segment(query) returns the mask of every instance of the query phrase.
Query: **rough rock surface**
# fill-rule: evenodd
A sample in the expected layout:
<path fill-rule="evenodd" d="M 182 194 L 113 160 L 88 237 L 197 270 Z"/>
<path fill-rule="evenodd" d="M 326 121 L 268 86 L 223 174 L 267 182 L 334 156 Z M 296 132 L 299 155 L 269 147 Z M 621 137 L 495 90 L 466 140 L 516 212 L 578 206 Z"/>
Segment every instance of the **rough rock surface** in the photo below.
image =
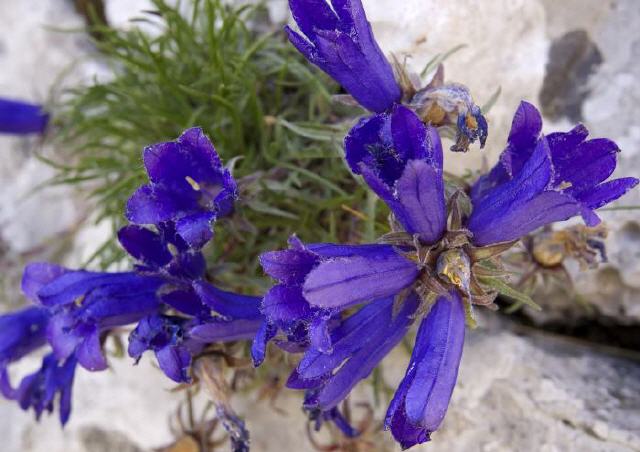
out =
<path fill-rule="evenodd" d="M 384 51 L 412 55 L 409 63 L 417 72 L 430 57 L 462 43 L 470 44 L 447 61 L 447 79 L 467 84 L 482 105 L 499 85 L 503 93 L 489 115 L 491 135 L 485 150 L 446 159 L 449 169 L 456 171 L 494 162 L 505 140 L 512 114 L 521 98 L 537 102 L 544 79 L 551 43 L 570 31 L 585 30 L 602 55 L 602 62 L 584 84 L 589 91 L 581 105 L 580 115 L 595 136 L 609 136 L 623 148 L 618 175 L 637 175 L 640 167 L 640 127 L 636 122 L 640 108 L 640 35 L 631 31 L 640 28 L 640 11 L 635 0 L 513 0 L 440 2 L 433 0 L 363 0 Z M 469 334 L 458 385 L 444 426 L 422 450 L 441 451 L 627 451 L 640 449 L 640 366 L 636 362 L 605 355 L 590 347 L 553 338 L 520 336 L 499 323 Z M 72 421 L 62 432 L 55 418 L 45 418 L 38 424 L 14 405 L 0 399 L 0 435 L 3 450 L 69 452 L 110 450 L 133 451 L 166 445 L 171 439 L 166 420 L 179 401 L 165 378 L 145 360 L 136 368 L 127 360 L 113 360 L 115 372 L 78 372 Z M 20 266 L 39 245 L 53 243 L 81 217 L 83 200 L 67 188 L 49 189 L 24 198 L 52 172 L 32 157 L 37 140 L 0 137 L 0 187 L 1 304 L 15 299 Z M 59 73 L 91 52 L 91 47 L 81 35 L 61 34 L 42 27 L 48 24 L 75 29 L 82 24 L 67 0 L 48 0 L 35 8 L 28 2 L 0 1 L 0 93 L 44 102 Z M 607 243 L 611 263 L 593 274 L 572 270 L 584 299 L 595 308 L 596 314 L 621 324 L 640 324 L 640 225 L 635 211 L 611 211 L 601 214 L 613 231 Z M 265 404 L 255 404 L 255 397 L 237 402 L 238 411 L 246 414 L 256 451 L 306 450 L 310 450 L 297 395 L 283 395 L 275 404 L 288 414 L 283 420 Z M 122 24 L 150 3 L 146 0 L 107 0 L 107 12 L 114 23 Z M 400 380 L 408 359 L 399 349 L 387 360 L 386 379 L 390 384 Z M 83 231 L 71 263 L 88 254 L 100 230 Z M 76 65 L 64 83 L 73 83 L 101 70 L 91 62 Z M 583 308 L 558 300 L 564 311 L 552 311 L 548 318 L 558 318 Z M 563 119 L 546 123 L 546 131 L 567 129 L 570 121 Z M 624 205 L 640 205 L 640 189 L 624 199 Z M 273 14 L 284 16 L 284 1 L 273 1 Z M 21 364 L 18 372 L 38 365 L 33 361 Z M 369 393 L 366 387 L 357 393 L 366 398 Z"/>
<path fill-rule="evenodd" d="M 432 451 L 498 451 L 523 450 L 559 451 L 568 450 L 593 451 L 619 451 L 640 450 L 640 419 L 637 414 L 640 404 L 637 392 L 640 387 L 640 367 L 637 362 L 627 361 L 598 353 L 589 345 L 570 342 L 560 338 L 540 336 L 518 336 L 509 330 L 490 332 L 480 331 L 471 333 L 466 345 L 459 381 L 443 430 L 433 437 Z"/>
<path fill-rule="evenodd" d="M 640 366 L 635 362 L 596 351 L 588 345 L 568 341 L 562 338 L 516 333 L 507 324 L 492 317 L 483 318 L 485 326 L 468 334 L 458 383 L 444 426 L 434 435 L 432 442 L 414 450 L 447 451 L 577 451 L 640 451 Z M 145 360 L 135 369 L 128 360 L 113 359 L 114 372 L 91 373 L 80 371 L 75 387 L 73 419 L 63 432 L 54 417 L 45 417 L 39 425 L 13 405 L 0 401 L 0 431 L 6 451 L 39 452 L 72 452 L 110 450 L 134 451 L 167 445 L 171 439 L 167 427 L 167 417 L 177 406 L 181 396 L 167 391 L 172 385 Z M 296 451 L 313 451 L 305 433 L 305 418 L 301 415 L 299 394 L 283 392 L 274 405 L 285 414 L 276 416 L 268 403 L 255 403 L 255 395 L 232 401 L 238 412 L 244 414 L 252 435 L 253 450 L 263 452 L 291 450 L 291 444 L 296 444 Z M 385 380 L 392 387 L 403 375 L 409 356 L 398 348 L 385 362 Z M 386 432 L 374 436 L 376 444 L 384 444 L 383 450 L 397 450 Z M 371 400 L 369 385 L 361 385 L 353 402 Z M 22 369 L 35 366 L 35 362 L 20 364 Z M 378 417 L 384 414 L 384 406 L 377 410 Z"/>

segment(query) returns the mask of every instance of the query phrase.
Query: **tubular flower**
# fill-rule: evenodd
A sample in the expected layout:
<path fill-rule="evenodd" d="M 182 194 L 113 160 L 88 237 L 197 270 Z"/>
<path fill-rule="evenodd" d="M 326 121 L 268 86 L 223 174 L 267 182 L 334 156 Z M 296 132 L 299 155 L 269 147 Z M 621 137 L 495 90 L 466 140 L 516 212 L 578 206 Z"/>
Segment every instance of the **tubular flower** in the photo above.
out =
<path fill-rule="evenodd" d="M 278 329 L 285 334 L 287 340 L 278 342 L 284 349 L 304 348 L 310 344 L 314 347 L 325 352 L 330 351 L 333 345 L 329 333 L 331 326 L 337 322 L 341 309 L 375 298 L 388 297 L 412 283 L 417 273 L 415 266 L 394 251 L 393 247 L 386 245 L 372 245 L 352 246 L 325 244 L 312 244 L 306 246 L 296 238 L 292 236 L 289 250 L 264 253 L 259 259 L 265 272 L 280 282 L 268 291 L 263 298 L 261 308 L 267 322 L 266 333 L 258 335 L 254 343 L 254 361 L 258 365 L 264 357 L 265 343 L 276 335 Z M 338 279 L 344 270 L 350 275 L 344 277 L 361 282 L 344 288 L 351 289 L 348 293 L 342 293 L 343 288 L 329 284 L 316 275 L 332 274 Z M 379 274 L 385 274 L 386 279 L 379 281 Z"/>
<path fill-rule="evenodd" d="M 385 111 L 402 98 L 401 88 L 395 80 L 392 67 L 383 54 L 375 39 L 360 0 L 331 0 L 331 5 L 324 0 L 289 0 L 289 5 L 295 20 L 304 37 L 287 26 L 285 29 L 292 44 L 310 61 L 332 77 L 364 107 L 375 112 Z"/>
<path fill-rule="evenodd" d="M 211 225 L 215 219 L 231 214 L 233 203 L 237 196 L 237 186 L 229 171 L 223 167 L 213 145 L 200 128 L 192 128 L 185 131 L 177 140 L 158 144 L 147 147 L 143 153 L 144 164 L 151 183 L 142 186 L 127 200 L 126 217 L 134 224 L 157 224 L 174 221 L 176 232 L 190 247 L 200 248 L 213 237 Z"/>
<path fill-rule="evenodd" d="M 278 338 L 279 329 L 289 336 L 302 330 L 299 350 L 305 353 L 287 385 L 308 391 L 304 403 L 314 419 L 338 419 L 332 412 L 358 381 L 367 376 L 387 352 L 401 339 L 412 322 L 421 318 L 410 364 L 390 406 L 385 424 L 404 448 L 429 440 L 444 418 L 456 382 L 465 331 L 465 320 L 473 325 L 473 304 L 491 306 L 503 283 L 495 269 L 501 267 L 497 257 L 525 235 L 541 226 L 581 214 L 597 205 L 585 202 L 583 179 L 599 185 L 607 176 L 599 166 L 574 160 L 574 170 L 568 162 L 575 152 L 565 145 L 554 157 L 548 146 L 560 138 L 538 138 L 517 170 L 469 199 L 463 190 L 445 184 L 442 172 L 442 146 L 436 128 L 424 124 L 411 109 L 397 104 L 389 111 L 361 120 L 345 139 L 346 160 L 354 173 L 361 174 L 368 185 L 391 208 L 391 231 L 376 244 L 361 245 L 303 244 L 295 240 L 289 250 L 264 253 L 260 260 L 265 272 L 279 282 L 263 298 L 263 311 L 268 323 L 277 326 L 266 335 L 258 335 L 255 342 Z M 574 182 L 581 189 L 569 193 L 561 180 Z M 520 156 L 519 144 L 510 138 L 511 151 Z M 603 196 L 607 203 L 621 194 Z M 520 121 L 518 112 L 514 124 Z"/>
<path fill-rule="evenodd" d="M 130 339 L 129 353 L 137 362 L 145 350 L 153 350 L 162 369 L 168 377 L 177 382 L 190 382 L 188 373 L 193 355 L 197 354 L 207 343 L 241 340 L 253 337 L 264 321 L 259 309 L 260 297 L 245 296 L 222 290 L 205 281 L 206 262 L 200 249 L 214 236 L 210 225 L 217 219 L 231 212 L 237 194 L 236 183 L 229 171 L 223 168 L 221 161 L 212 144 L 199 127 L 186 130 L 175 142 L 162 143 L 145 149 L 144 159 L 150 183 L 137 190 L 128 201 L 127 216 L 136 224 L 123 227 L 117 234 L 121 245 L 137 262 L 135 270 L 138 275 L 163 280 L 158 294 L 161 304 L 160 309 L 140 322 Z"/>
<path fill-rule="evenodd" d="M 0 98 L 0 133 L 22 135 L 34 133 L 43 133 L 48 125 L 49 115 L 44 111 L 42 106 L 4 98 Z"/>
<path fill-rule="evenodd" d="M 477 139 L 483 148 L 488 132 L 488 124 L 480 109 L 475 103 L 467 87 L 458 83 L 445 83 L 443 68 L 439 67 L 431 82 L 424 87 L 419 87 L 415 81 L 417 77 L 407 72 L 404 67 L 394 60 L 394 68 L 383 54 L 374 37 L 360 0 L 300 0 L 289 0 L 290 9 L 302 35 L 287 26 L 285 29 L 291 42 L 306 58 L 333 78 L 363 107 L 375 113 L 382 113 L 403 102 L 415 111 L 424 123 L 439 126 L 451 125 L 456 128 L 456 141 L 451 150 L 464 152 Z"/>
<path fill-rule="evenodd" d="M 542 117 L 532 104 L 522 101 L 514 117 L 507 145 L 498 162 L 487 175 L 481 177 L 472 187 L 471 194 L 474 204 L 487 206 L 491 202 L 495 203 L 493 209 L 485 209 L 486 214 L 481 217 L 477 216 L 470 221 L 479 224 L 502 207 L 492 200 L 499 197 L 512 197 L 522 203 L 522 208 L 514 209 L 514 214 L 536 221 L 523 213 L 534 206 L 541 210 L 546 210 L 548 216 L 553 208 L 558 212 L 562 207 L 573 212 L 570 216 L 579 213 L 590 228 L 601 222 L 594 210 L 619 198 L 638 183 L 638 179 L 631 177 L 607 180 L 616 168 L 616 158 L 619 148 L 613 141 L 603 138 L 587 140 L 588 130 L 582 124 L 565 133 L 552 133 L 547 136 L 541 135 Z M 515 195 L 512 190 L 526 180 L 527 174 L 538 175 L 538 186 L 536 195 L 527 199 L 528 194 Z M 491 222 L 487 222 L 479 235 L 485 240 L 493 238 L 486 230 L 492 227 Z M 539 163 L 539 168 L 532 168 L 535 162 Z M 497 218 L 498 224 L 504 221 Z M 543 220 L 545 224 L 551 221 Z"/>
<path fill-rule="evenodd" d="M 136 268 L 136 274 L 161 281 L 161 286 L 157 292 L 158 307 L 142 319 L 129 337 L 129 355 L 138 361 L 145 350 L 153 350 L 161 368 L 169 378 L 177 382 L 191 382 L 189 371 L 193 356 L 200 352 L 206 343 L 231 341 L 252 338 L 263 321 L 259 309 L 259 297 L 244 296 L 219 289 L 204 280 L 205 262 L 201 252 L 189 248 L 175 232 L 171 224 L 160 224 L 157 232 L 138 226 L 127 226 L 120 231 L 119 237 L 122 244 L 140 263 Z"/>
<path fill-rule="evenodd" d="M 367 377 L 385 356 L 404 336 L 412 322 L 418 305 L 417 297 L 411 295 L 402 306 L 399 312 L 394 313 L 394 297 L 389 297 L 372 302 L 342 321 L 331 333 L 332 348 L 329 352 L 320 350 L 312 345 L 305 352 L 301 361 L 287 382 L 289 389 L 306 389 L 305 408 L 311 412 L 330 413 L 345 399 L 358 382 Z"/>
<path fill-rule="evenodd" d="M 404 449 L 429 440 L 430 432 L 437 430 L 444 419 L 457 377 L 458 367 L 462 353 L 465 330 L 465 315 L 463 305 L 456 291 L 451 291 L 451 300 L 441 296 L 432 307 L 428 315 L 420 325 L 407 371 L 388 409 L 385 425 L 398 440 Z"/>

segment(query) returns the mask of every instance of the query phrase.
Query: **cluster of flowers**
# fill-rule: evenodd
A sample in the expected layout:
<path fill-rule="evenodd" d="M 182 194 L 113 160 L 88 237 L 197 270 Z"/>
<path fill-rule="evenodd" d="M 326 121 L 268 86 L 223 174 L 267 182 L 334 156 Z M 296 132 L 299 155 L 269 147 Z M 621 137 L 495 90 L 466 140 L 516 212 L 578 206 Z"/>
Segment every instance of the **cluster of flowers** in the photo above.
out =
<path fill-rule="evenodd" d="M 210 342 L 254 338 L 251 353 L 256 366 L 264 362 L 269 341 L 288 353 L 303 354 L 287 382 L 288 387 L 305 391 L 304 407 L 317 425 L 331 420 L 348 436 L 357 435 L 338 408 L 358 382 L 366 378 L 415 323 L 419 326 L 406 373 L 388 408 L 385 425 L 404 449 L 429 440 L 445 416 L 458 374 L 467 322 L 473 321 L 473 305 L 492 306 L 497 293 L 491 284 L 498 256 L 527 234 L 548 224 L 581 215 L 588 227 L 601 222 L 594 210 L 616 199 L 638 183 L 634 177 L 607 181 L 616 166 L 617 144 L 607 139 L 587 140 L 588 132 L 582 124 L 565 133 L 542 134 L 542 117 L 533 105 L 522 101 L 516 112 L 506 146 L 496 166 L 468 187 L 458 187 L 444 180 L 442 146 L 438 126 L 454 127 L 458 133 L 452 151 L 464 151 L 476 140 L 483 146 L 489 130 L 485 118 L 465 86 L 445 82 L 441 70 L 426 87 L 418 87 L 410 74 L 388 62 L 375 41 L 360 0 L 289 0 L 290 7 L 300 32 L 286 28 L 290 40 L 307 59 L 338 81 L 356 102 L 373 113 L 361 119 L 345 138 L 345 162 L 391 210 L 391 231 L 374 244 L 305 244 L 295 236 L 289 239 L 289 249 L 267 252 L 259 258 L 265 273 L 278 281 L 261 299 L 222 291 L 204 280 L 205 263 L 200 250 L 212 237 L 214 220 L 230 213 L 237 195 L 236 184 L 199 128 L 187 130 L 177 141 L 147 147 L 143 158 L 151 182 L 139 188 L 129 200 L 126 215 L 132 224 L 119 232 L 120 243 L 137 262 L 132 272 L 108 273 L 69 270 L 50 264 L 32 264 L 24 271 L 23 292 L 36 306 L 0 318 L 0 344 L 1 388 L 6 397 L 18 400 L 23 408 L 33 407 L 37 415 L 52 408 L 55 392 L 61 392 L 61 421 L 68 420 L 73 373 L 77 364 L 94 371 L 107 367 L 100 344 L 108 330 L 138 321 L 129 341 L 129 354 L 137 360 L 145 350 L 153 350 L 163 371 L 175 382 L 188 382 L 191 360 Z M 6 365 L 48 343 L 54 351 L 44 358 L 42 368 L 13 389 L 7 380 Z"/>
<path fill-rule="evenodd" d="M 132 272 L 99 272 L 72 270 L 48 263 L 32 263 L 23 271 L 22 290 L 33 306 L 0 317 L 0 389 L 6 398 L 16 400 L 23 409 L 33 408 L 38 419 L 44 410 L 52 412 L 58 392 L 60 396 L 60 421 L 65 425 L 71 412 L 71 392 L 76 365 L 93 372 L 108 368 L 102 345 L 111 330 L 127 325 L 138 324 L 129 336 L 128 354 L 137 361 L 147 349 L 154 352 L 160 368 L 172 381 L 189 383 L 191 362 L 208 344 L 252 338 L 262 322 L 259 297 L 244 296 L 219 289 L 205 280 L 206 262 L 200 249 L 212 238 L 214 221 L 231 213 L 237 194 L 236 184 L 228 170 L 224 168 L 212 144 L 199 128 L 191 128 L 175 141 L 151 146 L 144 150 L 144 161 L 150 182 L 140 187 L 128 201 L 126 215 L 131 223 L 117 233 L 121 245 L 136 262 Z M 41 369 L 23 379 L 16 388 L 11 385 L 7 368 L 9 364 L 46 345 L 52 350 L 43 358 Z"/>

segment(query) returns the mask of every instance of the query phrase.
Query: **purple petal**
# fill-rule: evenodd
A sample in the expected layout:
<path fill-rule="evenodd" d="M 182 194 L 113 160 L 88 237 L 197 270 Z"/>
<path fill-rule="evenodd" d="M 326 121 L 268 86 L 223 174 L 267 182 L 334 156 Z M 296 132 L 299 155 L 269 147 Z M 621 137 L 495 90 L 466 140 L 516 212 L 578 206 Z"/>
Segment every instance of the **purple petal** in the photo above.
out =
<path fill-rule="evenodd" d="M 57 393 L 60 393 L 60 421 L 63 426 L 68 421 L 71 409 L 71 394 L 76 362 L 75 358 L 70 358 L 60 365 L 54 355 L 50 354 L 44 357 L 40 369 L 22 379 L 17 389 L 12 387 L 5 368 L 0 368 L 0 388 L 4 396 L 17 402 L 24 411 L 33 408 L 37 421 L 45 410 L 49 412 L 53 411 Z"/>
<path fill-rule="evenodd" d="M 344 258 L 337 258 L 323 262 L 310 272 L 303 286 L 303 295 L 311 305 L 324 308 L 342 308 L 362 302 L 386 297 L 394 294 L 413 283 L 418 273 L 416 264 L 398 254 L 376 258 L 371 258 L 356 256 Z"/>
<path fill-rule="evenodd" d="M 0 392 L 6 399 L 11 400 L 15 400 L 17 396 L 16 391 L 12 386 L 10 380 L 9 374 L 5 365 L 0 364 Z"/>
<path fill-rule="evenodd" d="M 509 179 L 520 173 L 536 148 L 542 129 L 542 118 L 537 108 L 528 102 L 522 101 L 517 110 L 512 121 L 512 125 L 508 140 L 507 148 L 503 152 L 500 157 L 499 165 L 503 166 Z M 501 183 L 507 181 L 502 179 Z"/>
<path fill-rule="evenodd" d="M 323 258 L 351 257 L 356 256 L 373 259 L 380 258 L 393 258 L 398 254 L 393 246 L 376 244 L 360 244 L 356 245 L 344 244 L 318 243 L 307 244 L 307 249 L 317 255 Z"/>
<path fill-rule="evenodd" d="M 392 187 L 403 171 L 405 161 L 401 159 L 394 149 L 391 133 L 391 122 L 388 114 L 378 114 L 360 120 L 349 132 L 344 141 L 346 161 L 354 174 L 361 174 L 363 164 L 382 180 L 387 186 Z"/>
<path fill-rule="evenodd" d="M 566 220 L 581 213 L 581 206 L 574 198 L 555 191 L 548 191 L 522 203 L 516 203 L 493 220 L 479 227 L 473 227 L 473 240 L 476 245 L 481 246 L 518 239 L 543 226 L 554 222 Z"/>
<path fill-rule="evenodd" d="M 259 319 L 249 320 L 243 319 L 229 321 L 221 320 L 212 320 L 192 328 L 189 332 L 190 337 L 198 341 L 206 343 L 235 341 L 253 338 L 261 327 L 263 320 Z"/>
<path fill-rule="evenodd" d="M 77 298 L 86 294 L 97 287 L 108 285 L 125 285 L 137 282 L 139 276 L 135 273 L 131 272 L 115 273 L 93 272 L 79 270 L 77 271 L 70 271 L 62 275 L 42 288 L 37 295 L 43 305 L 50 307 L 74 302 Z M 148 279 L 149 283 L 153 283 L 154 279 Z"/>
<path fill-rule="evenodd" d="M 211 212 L 205 212 L 185 216 L 179 219 L 176 223 L 176 231 L 184 240 L 189 246 L 195 249 L 200 249 L 213 238 L 212 222 L 215 218 L 215 214 Z"/>
<path fill-rule="evenodd" d="M 79 364 L 86 369 L 90 371 L 98 371 L 106 369 L 108 367 L 105 356 L 102 351 L 102 347 L 100 341 L 100 333 L 97 328 L 85 337 L 76 351 L 76 356 Z"/>
<path fill-rule="evenodd" d="M 48 284 L 69 271 L 68 269 L 57 265 L 45 262 L 35 262 L 27 265 L 24 270 L 21 284 L 24 295 L 31 301 L 40 305 L 40 301 L 37 294 L 42 287 Z"/>
<path fill-rule="evenodd" d="M 210 284 L 203 281 L 197 281 L 193 283 L 193 287 L 203 303 L 204 303 L 219 314 L 223 316 L 235 319 L 241 318 L 250 319 L 257 319 L 261 318 L 260 309 L 260 297 L 242 295 L 221 290 Z"/>
<path fill-rule="evenodd" d="M 301 286 L 292 286 L 276 285 L 269 290 L 265 295 L 262 301 L 262 311 L 267 318 L 273 322 L 281 322 L 294 321 L 307 317 L 310 312 L 310 308 L 309 304 L 302 294 Z"/>
<path fill-rule="evenodd" d="M 315 36 L 314 29 L 330 30 L 338 27 L 338 19 L 327 2 L 326 0 L 289 0 L 289 7 L 293 17 L 301 31 L 310 38 Z"/>
<path fill-rule="evenodd" d="M 329 325 L 330 319 L 323 316 L 316 316 L 312 321 L 309 330 L 309 334 L 310 346 L 315 349 L 316 349 L 322 353 L 332 353 L 333 346 L 329 330 Z"/>
<path fill-rule="evenodd" d="M 396 186 L 397 196 L 406 214 L 398 220 L 408 223 L 403 225 L 408 233 L 418 233 L 422 241 L 427 244 L 435 243 L 442 235 L 446 226 L 446 212 L 443 175 L 423 160 L 413 160 L 408 162 L 403 173 Z"/>
<path fill-rule="evenodd" d="M 599 185 L 587 193 L 581 195 L 579 199 L 584 204 L 591 209 L 596 209 L 611 202 L 616 200 L 638 184 L 638 179 L 633 177 L 626 177 L 612 180 Z"/>
<path fill-rule="evenodd" d="M 42 106 L 4 98 L 0 98 L 0 133 L 15 134 L 20 135 L 34 133 L 43 133 L 47 126 L 49 119 L 49 115 L 44 111 Z"/>
<path fill-rule="evenodd" d="M 456 380 L 463 347 L 465 328 L 464 306 L 457 292 L 452 292 L 450 298 L 440 297 L 435 303 L 427 317 L 423 320 L 418 332 L 414 348 L 406 374 L 399 386 L 389 407 L 385 421 L 385 427 L 390 428 L 395 438 L 404 449 L 430 440 L 430 434 L 439 427 L 446 413 Z"/>
<path fill-rule="evenodd" d="M 366 305 L 341 323 L 342 324 L 331 333 L 332 351 L 328 354 L 316 348 L 312 348 L 307 351 L 297 367 L 298 377 L 307 380 L 317 378 L 330 373 L 342 364 L 346 358 L 366 346 L 368 340 L 374 336 L 373 332 L 381 331 L 386 327 L 389 320 L 386 315 L 391 301 L 387 299 L 373 302 Z"/>
<path fill-rule="evenodd" d="M 188 373 L 191 362 L 191 357 L 202 350 L 202 344 L 198 343 L 188 336 L 186 331 L 194 322 L 175 316 L 168 316 L 155 313 L 141 320 L 129 336 L 128 354 L 138 362 L 143 353 L 148 350 L 154 350 L 160 367 L 168 377 L 177 382 L 191 382 Z"/>
<path fill-rule="evenodd" d="M 166 267 L 166 271 L 170 274 L 180 279 L 196 280 L 200 279 L 204 276 L 206 269 L 206 262 L 202 253 L 196 250 L 191 249 L 188 251 L 184 251 L 175 256 L 174 260 Z"/>
<path fill-rule="evenodd" d="M 66 425 L 70 417 L 72 406 L 72 390 L 77 362 L 75 358 L 71 358 L 66 361 L 58 371 L 58 379 L 59 381 L 58 388 L 60 392 L 60 415 L 59 413 L 60 421 L 62 426 Z"/>
<path fill-rule="evenodd" d="M 369 187 L 389 208 L 402 224 L 406 224 L 410 223 L 404 208 L 396 197 L 391 187 L 376 175 L 374 171 L 363 163 L 361 163 L 360 172 L 362 175 L 364 180 Z"/>
<path fill-rule="evenodd" d="M 148 265 L 159 268 L 171 262 L 172 256 L 160 235 L 146 228 L 134 225 L 130 225 L 122 228 L 118 231 L 118 238 L 120 243 L 129 254 L 136 259 Z"/>
<path fill-rule="evenodd" d="M 415 445 L 430 441 L 430 433 L 424 428 L 415 426 L 409 422 L 403 411 L 398 411 L 389 421 L 387 426 L 391 431 L 395 440 L 400 443 L 402 450 L 409 449 Z"/>
<path fill-rule="evenodd" d="M 65 359 L 71 356 L 83 339 L 72 329 L 75 325 L 75 320 L 70 314 L 62 313 L 52 317 L 47 327 L 46 334 L 47 339 L 52 348 L 55 355 L 58 359 Z"/>
<path fill-rule="evenodd" d="M 415 425 L 420 425 L 430 432 L 435 431 L 440 425 L 445 416 L 456 381 L 463 348 L 465 329 L 465 315 L 463 303 L 455 291 L 450 299 L 442 297 L 437 300 L 426 319 L 422 323 L 416 337 L 416 344 L 410 364 L 417 367 L 405 399 L 405 408 L 408 419 Z"/>
<path fill-rule="evenodd" d="M 506 149 L 502 153 L 499 161 L 491 170 L 489 174 L 481 176 L 473 186 L 471 192 L 473 201 L 477 202 L 495 187 L 506 182 L 519 173 L 535 149 L 542 130 L 542 118 L 537 108 L 528 102 L 522 101 L 514 115 Z"/>
<path fill-rule="evenodd" d="M 508 139 L 508 146 L 501 160 L 505 165 L 509 174 L 514 175 L 518 173 L 530 157 L 532 152 L 536 145 L 542 130 L 542 118 L 535 106 L 522 100 L 513 118 L 511 129 Z"/>
<path fill-rule="evenodd" d="M 274 338 L 277 333 L 277 328 L 264 319 L 259 327 L 252 344 L 251 350 L 251 354 L 254 366 L 257 367 L 261 365 L 265 358 L 267 345 L 270 340 Z"/>
<path fill-rule="evenodd" d="M 140 290 L 134 285 L 127 287 L 105 287 L 97 289 L 86 298 L 83 306 L 76 310 L 76 316 L 84 321 L 94 323 L 103 328 L 122 326 L 137 322 L 145 316 L 158 310 L 159 300 L 154 289 L 150 291 L 145 289 Z"/>
<path fill-rule="evenodd" d="M 29 307 L 24 309 L 6 314 L 0 316 L 0 367 L 5 363 L 17 360 L 37 349 L 46 343 L 46 330 L 49 319 L 49 314 L 48 310 L 38 307 Z"/>
<path fill-rule="evenodd" d="M 295 31 L 289 26 L 285 24 L 284 30 L 289 40 L 300 53 L 308 60 L 314 64 L 322 63 L 322 59 L 313 44 L 312 44 L 299 33 Z"/>
<path fill-rule="evenodd" d="M 224 170 L 219 157 L 213 145 L 200 128 L 192 128 L 186 130 L 176 141 L 156 144 L 145 149 L 143 155 L 144 163 L 151 182 L 166 185 L 178 190 L 189 190 L 190 186 L 187 177 L 198 183 L 220 184 Z"/>
<path fill-rule="evenodd" d="M 202 318 L 210 317 L 210 309 L 203 304 L 199 295 L 194 290 L 174 290 L 161 296 L 162 302 L 167 304 L 179 312 L 185 314 Z"/>
<path fill-rule="evenodd" d="M 317 257 L 311 252 L 302 250 L 291 249 L 287 250 L 267 252 L 260 255 L 260 263 L 265 273 L 273 278 L 278 280 L 284 284 L 301 284 L 308 273 L 317 262 Z"/>
<path fill-rule="evenodd" d="M 409 160 L 426 160 L 435 168 L 442 170 L 443 158 L 442 147 L 438 133 L 436 128 L 431 126 L 427 127 L 411 109 L 401 105 L 395 105 L 391 117 L 391 132 L 394 148 L 400 159 L 405 162 Z"/>
<path fill-rule="evenodd" d="M 189 376 L 189 371 L 191 364 L 192 357 L 188 350 L 183 347 L 169 345 L 156 351 L 156 357 L 161 370 L 172 380 L 178 383 L 189 383 L 191 380 Z"/>
<path fill-rule="evenodd" d="M 316 402 L 318 407 L 323 410 L 328 410 L 334 407 L 343 400 L 357 383 L 368 376 L 384 357 L 404 336 L 413 319 L 412 317 L 418 304 L 416 295 L 412 295 L 406 299 L 399 313 L 394 317 L 393 312 L 393 299 L 386 300 L 386 311 L 383 316 L 387 321 L 385 327 L 377 330 L 373 330 L 368 333 L 371 337 L 363 347 L 351 356 L 327 382 L 318 394 Z"/>
<path fill-rule="evenodd" d="M 562 159 L 563 155 L 572 153 L 575 148 L 585 141 L 589 134 L 588 128 L 581 124 L 576 126 L 568 132 L 556 132 L 550 134 L 546 137 L 550 147 L 553 158 Z"/>
<path fill-rule="evenodd" d="M 286 27 L 285 29 L 292 43 L 313 63 L 330 75 L 348 91 L 365 108 L 378 112 L 385 111 L 401 98 L 402 93 L 394 77 L 393 70 L 375 40 L 360 1 L 356 0 L 346 3 L 342 0 L 333 1 L 334 12 L 324 0 L 290 0 L 289 4 L 295 19 L 301 31 L 311 42 L 306 41 L 301 35 Z"/>
<path fill-rule="evenodd" d="M 172 193 L 166 191 L 163 187 L 148 185 L 143 185 L 136 190 L 128 200 L 125 210 L 125 215 L 128 220 L 136 224 L 156 224 L 171 220 L 175 214 L 183 209 L 186 200 L 188 207 L 193 207 L 196 201 L 193 197 L 189 198 L 186 196 L 181 197 L 182 204 Z"/>
<path fill-rule="evenodd" d="M 286 383 L 286 387 L 290 389 L 304 390 L 305 389 L 312 389 L 316 388 L 320 386 L 325 382 L 328 377 L 327 375 L 323 375 L 319 377 L 313 378 L 302 378 L 297 370 L 293 370 L 288 379 Z"/>
<path fill-rule="evenodd" d="M 582 143 L 561 153 L 557 152 L 557 148 L 551 148 L 552 158 L 555 172 L 554 179 L 554 186 L 572 184 L 565 191 L 573 196 L 579 195 L 583 191 L 588 191 L 597 184 L 605 180 L 612 174 L 616 167 L 616 155 L 619 150 L 617 145 L 613 141 L 606 139 L 594 139 Z"/>

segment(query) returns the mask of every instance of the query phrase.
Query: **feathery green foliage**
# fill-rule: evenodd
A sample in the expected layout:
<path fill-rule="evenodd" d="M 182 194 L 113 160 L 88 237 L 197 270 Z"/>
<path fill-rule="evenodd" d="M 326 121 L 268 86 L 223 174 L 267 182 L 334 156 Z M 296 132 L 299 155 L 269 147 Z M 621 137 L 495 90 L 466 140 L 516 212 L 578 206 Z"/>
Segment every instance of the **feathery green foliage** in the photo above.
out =
<path fill-rule="evenodd" d="M 201 126 L 210 137 L 224 161 L 231 166 L 241 188 L 241 198 L 233 218 L 226 220 L 216 228 L 216 245 L 208 249 L 214 274 L 223 267 L 236 273 L 232 284 L 250 290 L 260 286 L 256 257 L 260 251 L 285 247 L 284 238 L 296 231 L 304 241 L 345 241 L 358 239 L 359 230 L 373 236 L 374 218 L 354 215 L 352 210 L 365 205 L 366 192 L 350 174 L 341 159 L 343 137 L 349 125 L 345 119 L 359 113 L 331 103 L 331 95 L 338 89 L 327 78 L 311 68 L 284 37 L 280 26 L 269 25 L 264 6 L 228 6 L 217 0 L 194 1 L 174 7 L 161 0 L 154 0 L 155 9 L 136 21 L 138 25 L 129 30 L 99 29 L 101 41 L 96 43 L 106 62 L 113 70 L 114 78 L 68 92 L 56 115 L 58 147 L 66 152 L 50 163 L 59 170 L 53 183 L 79 184 L 94 201 L 101 220 L 106 218 L 112 222 L 114 233 L 124 223 L 123 210 L 127 197 L 146 180 L 141 158 L 142 147 L 154 143 L 174 139 L 187 127 Z M 95 257 L 104 267 L 122 257 L 113 239 L 101 247 Z"/>

